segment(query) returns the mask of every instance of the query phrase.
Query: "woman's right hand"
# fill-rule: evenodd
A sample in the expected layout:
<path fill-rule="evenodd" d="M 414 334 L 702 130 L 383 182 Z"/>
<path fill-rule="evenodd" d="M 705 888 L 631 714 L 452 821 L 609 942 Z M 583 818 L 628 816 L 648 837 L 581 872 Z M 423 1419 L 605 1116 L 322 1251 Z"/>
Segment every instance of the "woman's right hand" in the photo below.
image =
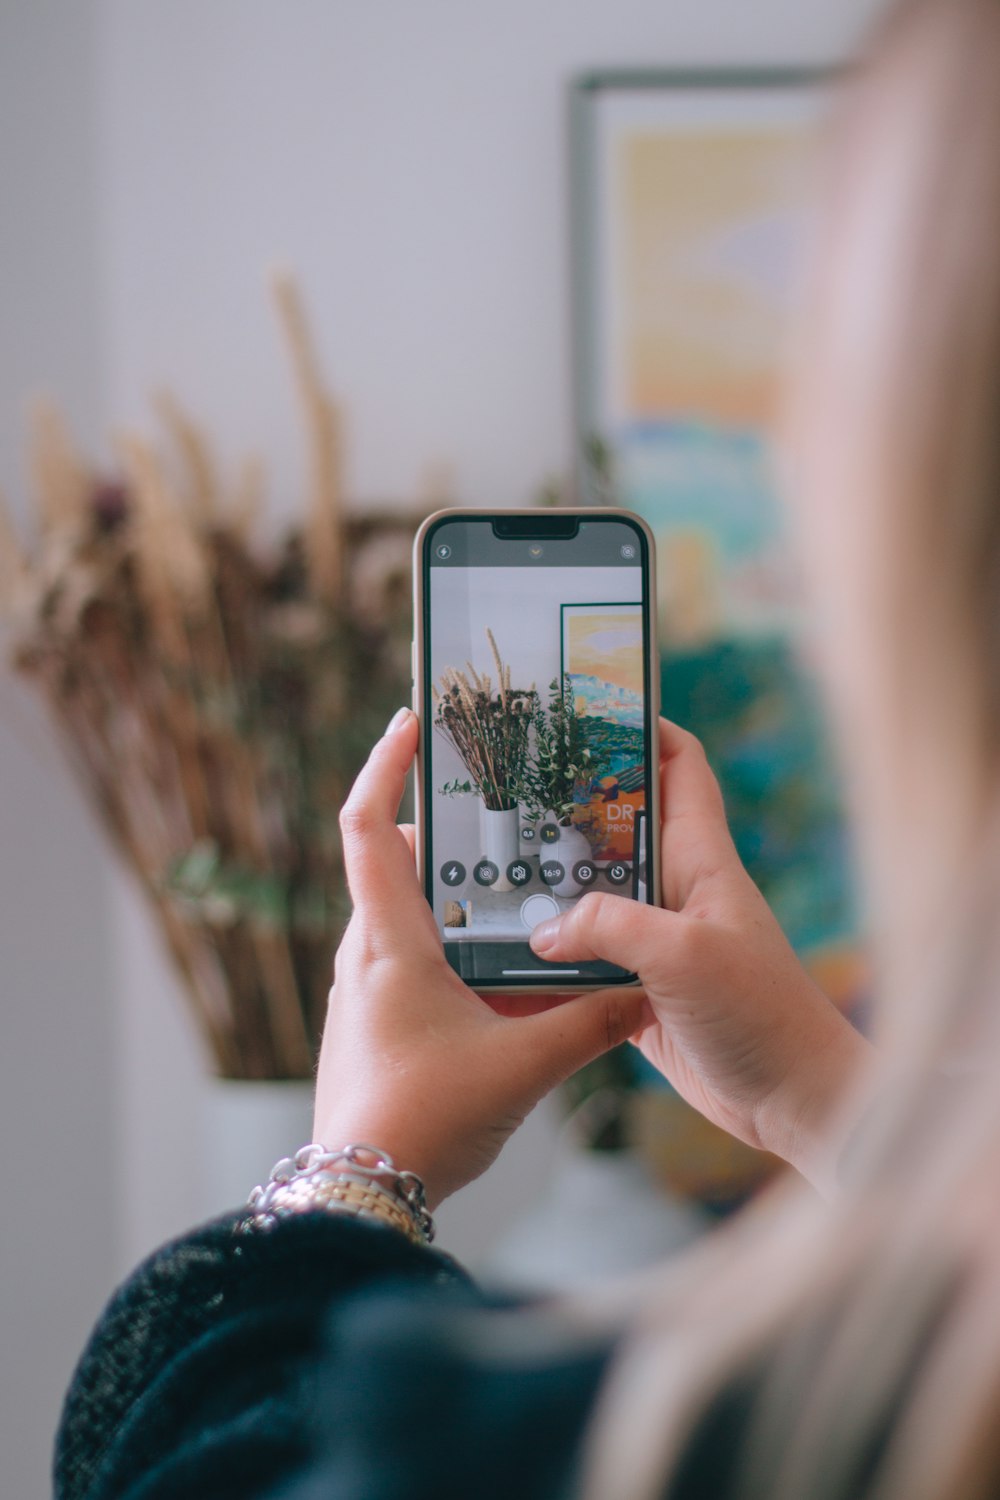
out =
<path fill-rule="evenodd" d="M 768 906 L 741 863 L 728 830 L 720 789 L 697 738 L 661 719 L 660 740 L 663 910 L 610 894 L 587 893 L 568 914 L 536 927 L 530 941 L 535 952 L 548 961 L 569 962 L 602 959 L 638 973 L 657 1020 L 635 1042 L 684 1098 L 708 1118 L 747 1143 L 782 1156 L 822 1189 L 833 1186 L 848 1124 L 838 1106 L 870 1048 L 802 968 Z"/>

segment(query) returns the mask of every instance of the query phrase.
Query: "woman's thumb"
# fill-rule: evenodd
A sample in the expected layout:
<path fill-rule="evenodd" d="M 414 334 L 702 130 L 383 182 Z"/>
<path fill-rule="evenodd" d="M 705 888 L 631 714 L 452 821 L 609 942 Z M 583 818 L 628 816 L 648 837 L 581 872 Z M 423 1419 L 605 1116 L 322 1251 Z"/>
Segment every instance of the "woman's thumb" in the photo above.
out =
<path fill-rule="evenodd" d="M 650 964 L 657 948 L 662 949 L 664 939 L 663 922 L 670 914 L 625 897 L 589 892 L 567 914 L 540 924 L 531 933 L 530 944 L 537 957 L 553 962 L 603 960 L 617 965 L 628 972 L 639 973 Z"/>

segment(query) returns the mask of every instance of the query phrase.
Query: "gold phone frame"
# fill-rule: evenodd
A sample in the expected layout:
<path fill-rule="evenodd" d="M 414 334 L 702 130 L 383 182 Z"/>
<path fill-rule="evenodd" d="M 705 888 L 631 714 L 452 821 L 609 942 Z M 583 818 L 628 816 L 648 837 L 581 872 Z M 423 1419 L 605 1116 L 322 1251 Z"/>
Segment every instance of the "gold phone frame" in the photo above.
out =
<path fill-rule="evenodd" d="M 415 814 L 417 867 L 422 891 L 427 897 L 425 811 L 427 765 L 425 761 L 425 742 L 432 730 L 424 711 L 425 649 L 424 619 L 426 602 L 423 575 L 423 547 L 428 534 L 441 520 L 491 520 L 496 517 L 519 516 L 541 519 L 547 513 L 536 508 L 513 508 L 500 511 L 462 507 L 439 509 L 423 521 L 415 537 L 413 550 L 414 602 L 412 653 L 412 703 L 420 728 L 415 769 Z M 647 602 L 645 647 L 649 664 L 649 705 L 651 712 L 651 766 L 658 765 L 657 728 L 660 715 L 660 680 L 657 629 L 655 543 L 652 531 L 644 519 L 622 507 L 560 507 L 559 511 L 590 519 L 604 516 L 633 523 L 644 535 L 647 546 Z M 562 994 L 609 988 L 636 988 L 640 981 L 635 977 L 623 980 L 587 978 L 565 986 L 546 984 L 475 983 L 476 993 Z M 648 822 L 654 835 L 648 840 L 647 883 L 648 905 L 661 906 L 660 838 L 656 835 L 660 825 L 660 778 L 658 772 L 649 776 Z"/>

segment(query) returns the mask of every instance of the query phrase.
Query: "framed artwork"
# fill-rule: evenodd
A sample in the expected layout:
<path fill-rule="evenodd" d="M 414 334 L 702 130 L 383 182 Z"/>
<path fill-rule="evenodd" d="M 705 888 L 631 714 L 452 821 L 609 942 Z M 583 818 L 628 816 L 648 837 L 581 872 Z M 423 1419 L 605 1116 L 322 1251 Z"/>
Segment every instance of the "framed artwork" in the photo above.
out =
<path fill-rule="evenodd" d="M 585 724 L 585 742 L 593 757 L 596 770 L 575 811 L 574 821 L 587 827 L 597 863 L 635 860 L 640 816 L 645 809 L 644 732 L 644 645 L 642 605 L 634 603 L 578 603 L 561 605 L 561 677 L 571 695 L 574 711 Z"/>
<path fill-rule="evenodd" d="M 615 500 L 646 517 L 657 537 L 664 712 L 700 736 L 721 780 L 738 849 L 801 955 L 833 998 L 850 1012 L 862 1003 L 864 977 L 844 820 L 814 682 L 802 659 L 802 614 L 772 467 L 770 446 L 786 320 L 807 213 L 807 181 L 832 75 L 785 71 L 716 73 L 607 72 L 582 77 L 572 91 L 572 169 L 575 417 L 582 497 L 591 504 Z"/>

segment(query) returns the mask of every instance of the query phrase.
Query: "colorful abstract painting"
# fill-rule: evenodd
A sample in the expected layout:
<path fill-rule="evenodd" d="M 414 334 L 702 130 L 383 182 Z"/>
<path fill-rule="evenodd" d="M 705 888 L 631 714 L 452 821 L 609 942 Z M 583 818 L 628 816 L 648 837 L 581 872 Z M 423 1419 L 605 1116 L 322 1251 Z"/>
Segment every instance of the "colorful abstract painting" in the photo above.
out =
<path fill-rule="evenodd" d="M 844 1010 L 858 1014 L 866 988 L 849 855 L 839 791 L 815 684 L 803 662 L 803 610 L 774 474 L 772 436 L 791 298 L 804 239 L 810 169 L 826 101 L 826 83 L 818 77 L 788 74 L 679 76 L 596 75 L 580 82 L 575 103 L 576 172 L 577 424 L 581 452 L 603 455 L 599 485 L 591 462 L 580 474 L 590 500 L 606 498 L 601 486 L 650 522 L 657 539 L 663 712 L 699 735 L 721 780 L 738 849 L 801 955 Z"/>

